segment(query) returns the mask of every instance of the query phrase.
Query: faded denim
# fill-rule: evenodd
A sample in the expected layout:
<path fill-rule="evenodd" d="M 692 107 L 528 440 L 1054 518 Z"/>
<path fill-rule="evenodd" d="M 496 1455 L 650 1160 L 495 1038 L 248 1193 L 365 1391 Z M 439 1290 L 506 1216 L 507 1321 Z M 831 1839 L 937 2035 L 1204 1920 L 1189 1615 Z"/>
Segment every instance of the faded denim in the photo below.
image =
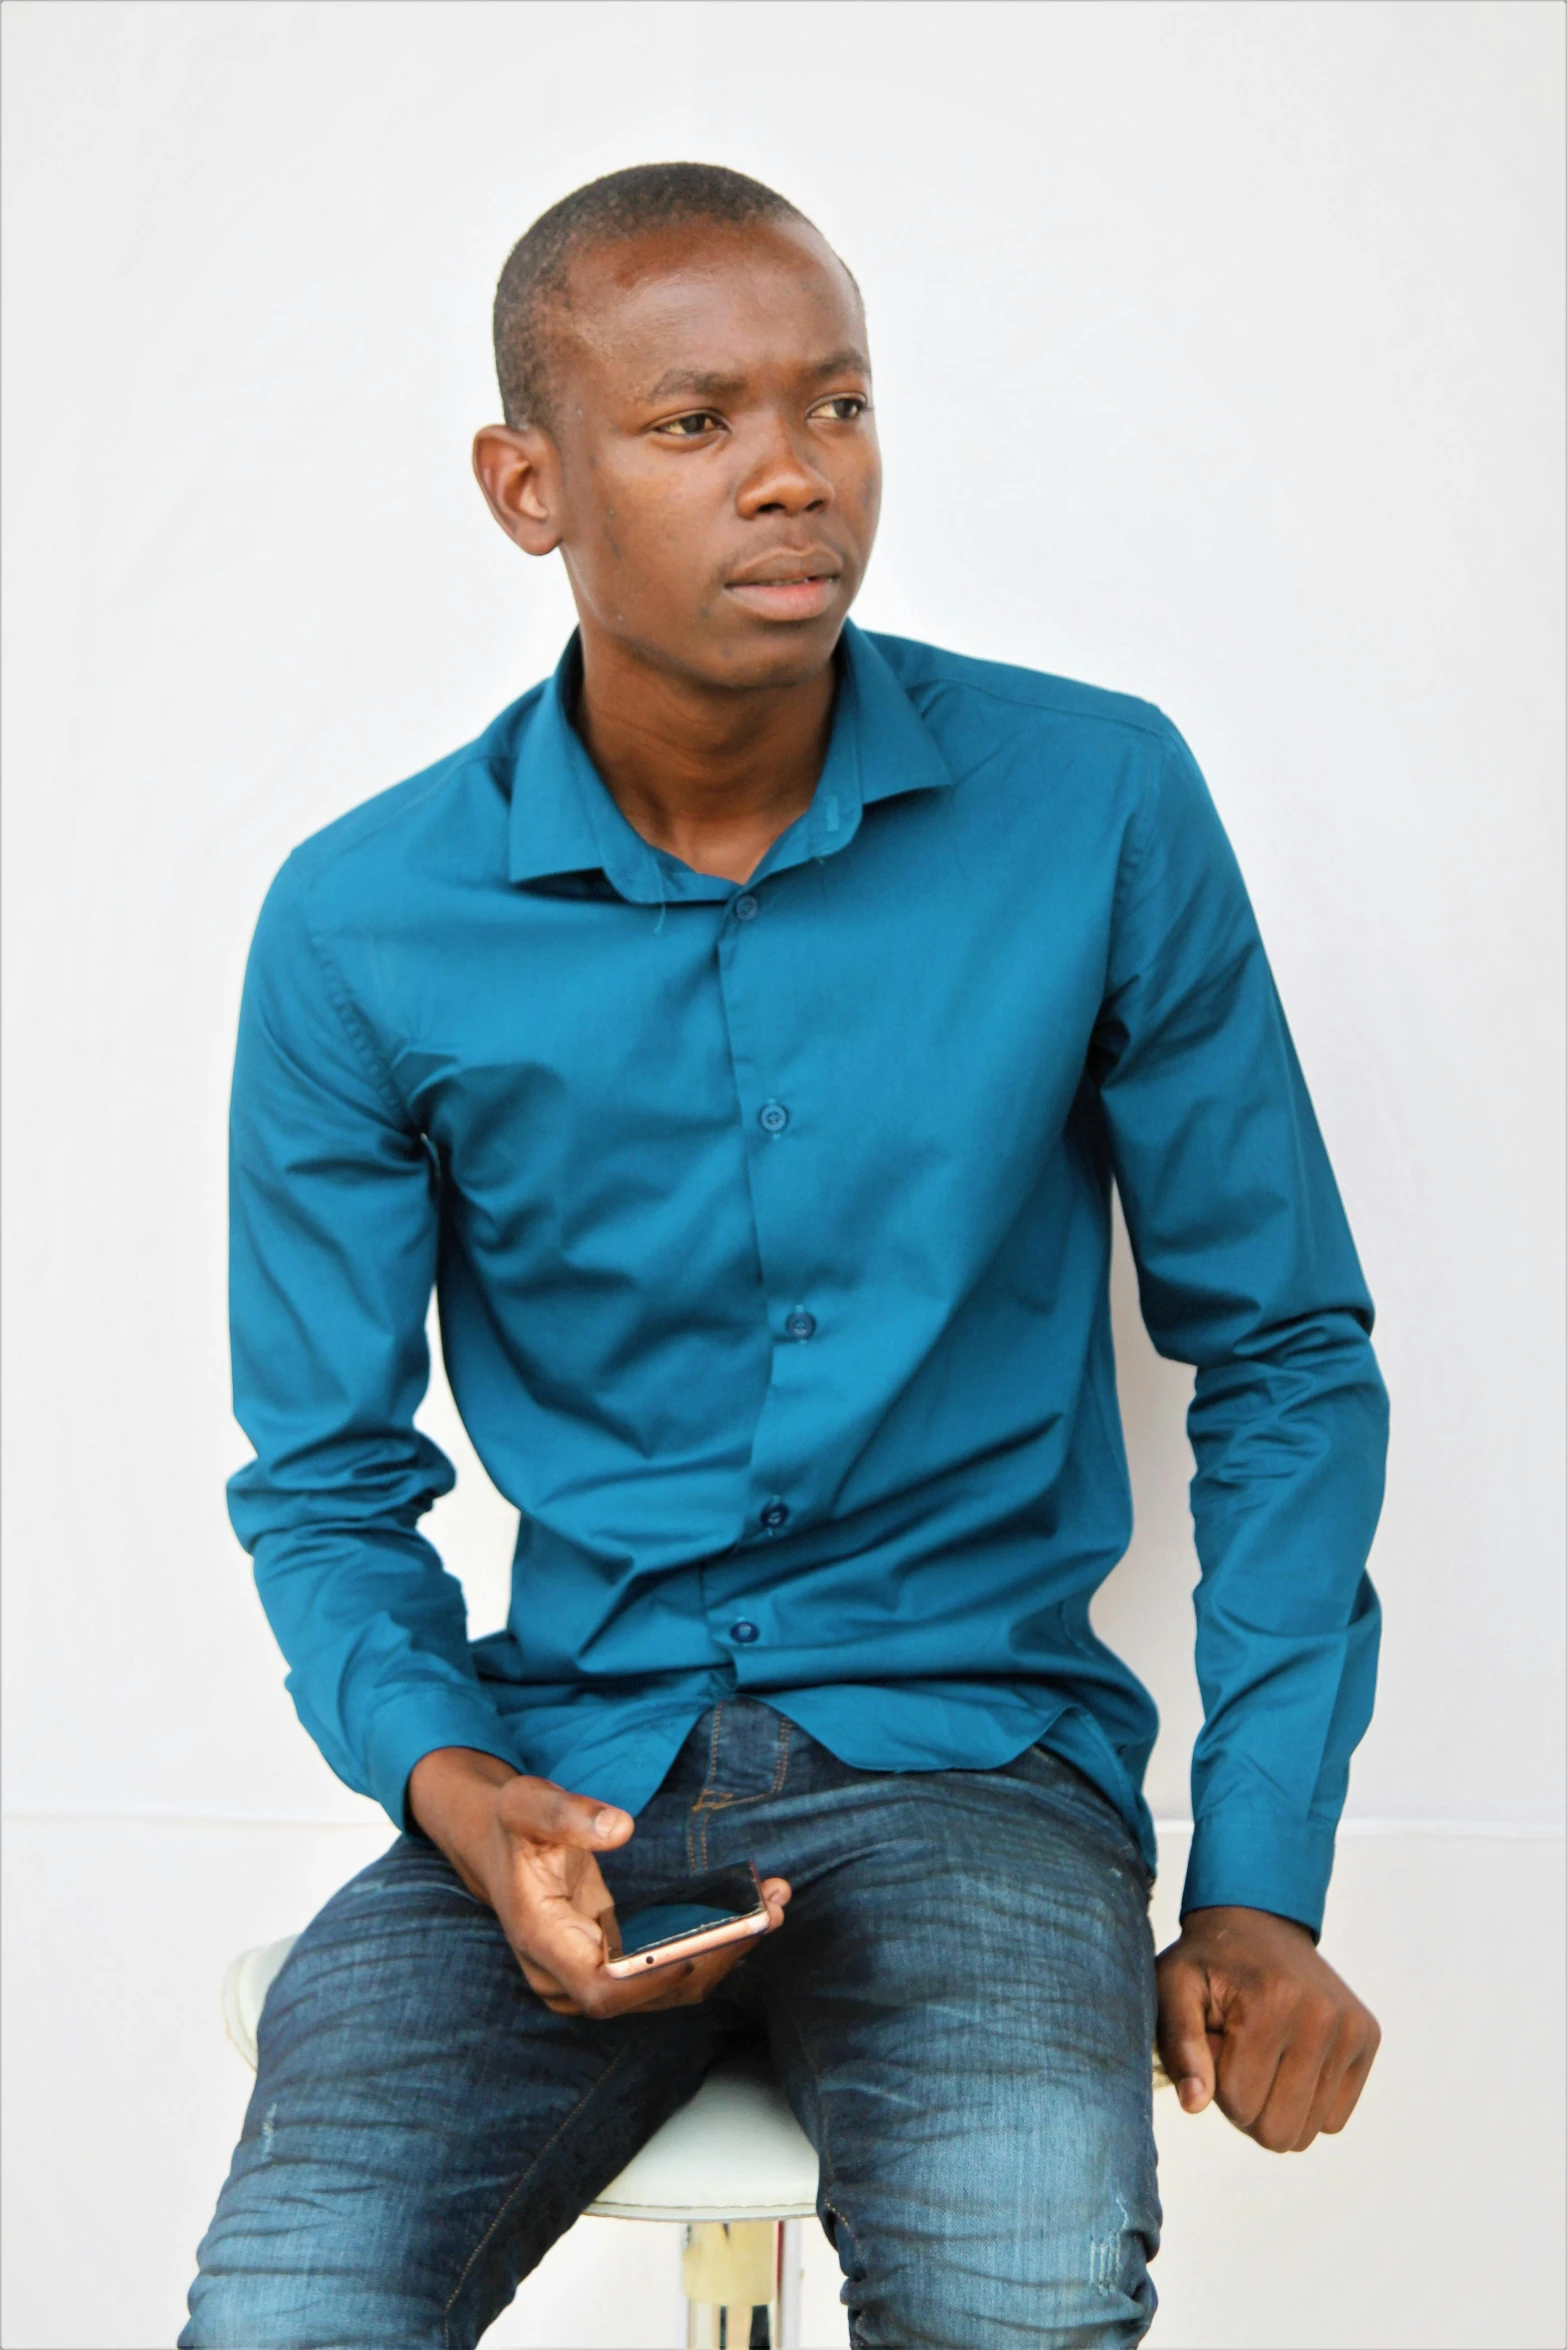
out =
<path fill-rule="evenodd" d="M 522 2278 L 724 2053 L 762 2043 L 822 2161 L 818 2213 L 840 2257 L 852 2341 L 866 2350 L 1115 2350 L 1142 2340 L 1156 2305 L 1148 2270 L 1160 2229 L 1150 2108 L 1154 1981 L 1146 1865 L 1118 1811 L 1071 1766 L 1037 1746 L 1000 1769 L 889 1774 L 848 1767 L 761 1701 L 736 1698 L 704 1715 L 606 1875 L 622 1912 L 678 1896 L 688 1871 L 749 1858 L 795 1888 L 787 1919 L 701 2008 L 606 2023 L 553 2016 L 528 1990 L 492 1916 L 424 1839 L 406 1836 L 332 1898 L 303 1935 L 273 1988 L 261 2022 L 259 2075 L 230 2175 L 203 2245 L 182 2350 L 467 2350 L 511 2300 Z"/>

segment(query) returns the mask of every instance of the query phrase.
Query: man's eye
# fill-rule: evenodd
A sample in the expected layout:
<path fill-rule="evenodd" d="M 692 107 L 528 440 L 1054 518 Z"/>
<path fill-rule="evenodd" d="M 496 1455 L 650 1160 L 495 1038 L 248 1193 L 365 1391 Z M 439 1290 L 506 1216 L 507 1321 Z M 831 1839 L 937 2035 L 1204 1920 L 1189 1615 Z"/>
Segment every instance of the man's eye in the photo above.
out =
<path fill-rule="evenodd" d="M 659 433 L 671 438 L 692 438 L 705 437 L 717 424 L 717 417 L 711 412 L 699 411 L 666 420 L 654 428 Z"/>
<path fill-rule="evenodd" d="M 835 421 L 855 421 L 867 411 L 869 403 L 863 395 L 836 395 L 821 403 L 812 411 L 813 415 L 827 414 Z"/>

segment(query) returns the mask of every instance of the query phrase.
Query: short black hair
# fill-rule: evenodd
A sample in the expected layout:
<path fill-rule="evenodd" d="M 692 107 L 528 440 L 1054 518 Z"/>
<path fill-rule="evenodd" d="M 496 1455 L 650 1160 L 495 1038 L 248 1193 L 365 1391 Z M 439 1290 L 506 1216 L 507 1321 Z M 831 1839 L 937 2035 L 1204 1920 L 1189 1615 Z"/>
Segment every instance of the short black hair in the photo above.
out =
<path fill-rule="evenodd" d="M 513 429 L 550 421 L 548 311 L 567 305 L 570 265 L 587 248 L 662 227 L 709 222 L 738 226 L 765 220 L 788 220 L 811 226 L 799 209 L 777 192 L 739 172 L 715 164 L 670 162 L 627 167 L 584 184 L 545 211 L 513 247 L 498 282 L 493 314 L 495 360 L 505 420 Z"/>

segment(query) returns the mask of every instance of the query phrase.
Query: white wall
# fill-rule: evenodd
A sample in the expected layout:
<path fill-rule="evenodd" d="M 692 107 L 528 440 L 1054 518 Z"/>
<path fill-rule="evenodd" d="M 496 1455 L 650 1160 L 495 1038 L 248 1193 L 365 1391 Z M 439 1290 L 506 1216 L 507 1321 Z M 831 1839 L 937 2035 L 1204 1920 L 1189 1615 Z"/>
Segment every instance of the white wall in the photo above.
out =
<path fill-rule="evenodd" d="M 530 567 L 492 528 L 468 476 L 471 427 L 494 414 L 487 303 L 501 258 L 546 202 L 633 159 L 690 153 L 780 183 L 841 245 L 868 293 L 888 466 L 887 524 L 860 615 L 871 623 L 1080 676 L 1159 701 L 1204 762 L 1251 882 L 1380 1310 L 1379 1344 L 1395 1407 L 1390 1499 L 1373 1565 L 1388 1610 L 1382 1701 L 1358 1764 L 1325 1947 L 1381 2011 L 1381 2065 L 1353 2127 L 1280 2162 L 1226 2129 L 1161 2116 L 1169 2232 L 1154 2343 L 1442 2346 L 1558 2343 L 1562 11 L 1517 0 L 1270 5 L 9 4 L 5 10 L 9 1999 L 6 2344 L 129 2349 L 171 2337 L 197 2237 L 243 2104 L 214 2004 L 221 1962 L 299 1923 L 377 1847 L 376 1814 L 343 1790 L 296 1725 L 228 1525 L 222 1480 L 244 1448 L 227 1413 L 222 1162 L 227 1060 L 248 933 L 263 887 L 290 844 L 465 737 L 553 661 L 570 618 L 555 570 Z M 1150 1793 L 1167 1828 L 1166 1917 L 1179 1885 L 1192 1731 L 1182 1376 L 1157 1363 L 1119 1297 L 1140 1534 L 1098 1611 L 1166 1712 Z M 670 2253 L 608 2223 L 589 2223 L 553 2255 L 492 2340 L 585 2346 L 649 2342 L 648 2261 L 663 2295 Z M 510 1533 L 465 1450 L 458 1494 L 436 1514 L 454 1563 L 496 1621 Z M 812 2272 L 817 2345 L 841 2340 L 824 2247 Z"/>

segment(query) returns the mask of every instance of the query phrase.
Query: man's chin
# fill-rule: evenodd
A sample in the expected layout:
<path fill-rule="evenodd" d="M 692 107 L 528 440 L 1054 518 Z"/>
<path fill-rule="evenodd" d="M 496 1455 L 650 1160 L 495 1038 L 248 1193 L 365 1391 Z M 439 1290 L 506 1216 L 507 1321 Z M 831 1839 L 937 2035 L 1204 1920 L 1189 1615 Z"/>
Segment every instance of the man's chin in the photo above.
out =
<path fill-rule="evenodd" d="M 687 624 L 670 629 L 665 618 L 656 635 L 633 630 L 602 632 L 618 640 L 621 655 L 645 670 L 701 688 L 729 692 L 780 691 L 815 680 L 833 659 L 846 617 L 845 606 L 806 621 L 787 623 L 755 617 L 736 606 L 716 616 L 691 615 Z M 600 634 L 602 622 L 590 633 Z"/>
<path fill-rule="evenodd" d="M 764 620 L 711 647 L 711 659 L 702 663 L 713 683 L 734 690 L 777 690 L 815 679 L 834 656 L 847 613 L 840 609 L 805 622 L 784 623 Z"/>

